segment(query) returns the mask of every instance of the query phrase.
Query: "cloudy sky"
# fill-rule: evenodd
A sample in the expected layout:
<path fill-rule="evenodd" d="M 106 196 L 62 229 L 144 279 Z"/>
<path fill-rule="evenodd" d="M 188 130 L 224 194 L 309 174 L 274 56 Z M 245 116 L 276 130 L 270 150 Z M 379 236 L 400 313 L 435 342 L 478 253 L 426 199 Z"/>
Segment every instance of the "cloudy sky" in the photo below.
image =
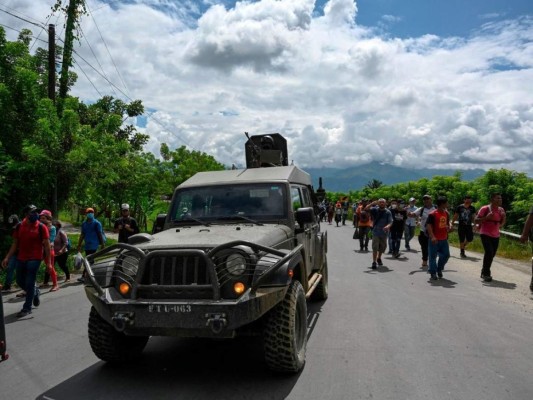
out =
<path fill-rule="evenodd" d="M 243 165 L 244 131 L 254 134 L 280 132 L 289 140 L 289 158 L 302 167 L 349 167 L 373 160 L 408 167 L 462 168 L 509 168 L 533 175 L 533 3 L 529 0 L 266 0 L 252 1 L 208 0 L 86 0 L 90 14 L 81 20 L 82 39 L 76 46 L 76 70 L 80 79 L 71 93 L 90 103 L 103 95 L 142 100 L 148 113 L 136 123 L 152 137 L 146 149 L 157 153 L 161 142 L 173 148 L 183 145 L 211 154 L 226 165 Z M 53 0 L 0 0 L 0 21 L 13 41 L 21 28 L 30 28 L 38 39 L 34 47 L 45 47 L 46 33 L 28 22 L 57 24 L 58 35 L 63 35 L 64 18 L 56 14 L 48 18 Z"/>

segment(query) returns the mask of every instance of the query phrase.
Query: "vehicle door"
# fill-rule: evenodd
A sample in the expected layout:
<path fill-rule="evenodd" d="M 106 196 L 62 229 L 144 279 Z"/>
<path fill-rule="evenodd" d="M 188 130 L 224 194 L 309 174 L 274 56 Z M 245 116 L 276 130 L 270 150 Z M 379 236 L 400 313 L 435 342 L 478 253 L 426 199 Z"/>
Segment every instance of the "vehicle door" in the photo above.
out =
<path fill-rule="evenodd" d="M 315 245 L 314 247 L 313 224 L 309 223 L 302 227 L 296 226 L 295 233 L 296 231 L 296 237 L 298 244 L 302 244 L 304 247 L 306 270 L 308 276 L 309 276 L 313 268 Z M 299 208 L 306 207 L 312 207 L 310 197 L 308 192 L 304 186 L 295 185 L 291 185 L 291 198 L 293 211 L 295 211 Z"/>

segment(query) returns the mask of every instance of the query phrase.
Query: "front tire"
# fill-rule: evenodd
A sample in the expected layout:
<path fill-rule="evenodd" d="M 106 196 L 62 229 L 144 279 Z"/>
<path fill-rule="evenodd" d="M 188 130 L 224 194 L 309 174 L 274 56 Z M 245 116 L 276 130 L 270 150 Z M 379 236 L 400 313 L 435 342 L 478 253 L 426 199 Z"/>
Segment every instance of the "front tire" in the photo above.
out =
<path fill-rule="evenodd" d="M 103 361 L 119 363 L 132 360 L 140 356 L 148 341 L 149 336 L 129 336 L 117 331 L 113 326 L 108 323 L 99 315 L 94 307 L 91 307 L 88 326 L 89 340 L 92 349 L 95 355 Z"/>
<path fill-rule="evenodd" d="M 302 369 L 305 363 L 307 338 L 307 307 L 305 295 L 303 288 L 299 281 L 293 281 L 290 285 L 284 299 L 275 307 L 270 312 L 267 316 L 266 325 L 264 331 L 264 344 L 265 360 L 268 367 L 272 370 L 282 372 L 295 373 Z"/>

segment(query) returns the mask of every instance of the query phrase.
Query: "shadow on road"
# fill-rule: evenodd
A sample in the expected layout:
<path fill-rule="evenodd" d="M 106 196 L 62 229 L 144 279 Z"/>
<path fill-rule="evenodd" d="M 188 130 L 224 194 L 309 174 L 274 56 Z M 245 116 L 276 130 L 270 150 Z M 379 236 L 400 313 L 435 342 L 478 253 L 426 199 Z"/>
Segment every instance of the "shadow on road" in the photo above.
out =
<path fill-rule="evenodd" d="M 432 286 L 438 286 L 446 288 L 455 288 L 457 284 L 458 283 L 448 279 L 447 279 L 444 277 L 435 281 L 433 280 L 429 280 Z"/>
<path fill-rule="evenodd" d="M 124 365 L 114 365 L 102 362 L 97 363 L 37 397 L 37 399 L 92 399 L 197 399 L 201 400 L 222 399 L 238 399 L 270 400 L 285 399 L 291 392 L 299 378 L 301 372 L 293 375 L 273 373 L 265 367 L 261 337 L 244 337 L 231 340 L 183 339 L 164 337 L 152 337 L 142 356 L 138 361 Z M 311 335 L 320 317 L 323 302 L 308 303 L 308 339 Z"/>
<path fill-rule="evenodd" d="M 395 271 L 392 269 L 390 269 L 386 266 L 378 266 L 376 270 L 373 270 L 369 268 L 370 269 L 363 272 L 366 273 L 371 274 L 380 273 L 385 273 Z"/>
<path fill-rule="evenodd" d="M 494 279 L 490 282 L 483 282 L 483 286 L 490 287 L 501 288 L 506 289 L 515 290 L 517 286 L 515 283 L 511 283 L 495 280 Z"/>

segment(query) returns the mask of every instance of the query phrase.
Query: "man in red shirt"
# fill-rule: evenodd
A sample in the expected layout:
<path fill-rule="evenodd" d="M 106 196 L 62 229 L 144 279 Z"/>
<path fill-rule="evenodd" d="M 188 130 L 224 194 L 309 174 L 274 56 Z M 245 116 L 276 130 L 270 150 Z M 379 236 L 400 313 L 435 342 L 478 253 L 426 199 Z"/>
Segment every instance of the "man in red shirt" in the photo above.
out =
<path fill-rule="evenodd" d="M 443 269 L 450 256 L 448 238 L 448 234 L 452 229 L 450 222 L 450 217 L 447 210 L 448 204 L 447 198 L 443 196 L 439 196 L 436 201 L 437 209 L 431 212 L 428 217 L 426 224 L 426 230 L 428 235 L 429 241 L 428 247 L 429 265 L 428 271 L 431 275 L 431 280 L 436 280 L 443 277 Z"/>
<path fill-rule="evenodd" d="M 20 224 L 15 229 L 13 235 L 13 242 L 7 255 L 2 261 L 2 266 L 7 265 L 8 260 L 18 249 L 17 258 L 17 283 L 26 293 L 25 301 L 22 309 L 17 315 L 17 317 L 24 317 L 31 313 L 32 305 L 37 306 L 40 304 L 39 293 L 35 286 L 36 278 L 39 267 L 44 255 L 44 259 L 48 268 L 52 268 L 51 262 L 50 251 L 49 232 L 47 227 L 39 221 L 39 214 L 34 204 L 26 207 L 24 211 L 26 216 Z"/>

